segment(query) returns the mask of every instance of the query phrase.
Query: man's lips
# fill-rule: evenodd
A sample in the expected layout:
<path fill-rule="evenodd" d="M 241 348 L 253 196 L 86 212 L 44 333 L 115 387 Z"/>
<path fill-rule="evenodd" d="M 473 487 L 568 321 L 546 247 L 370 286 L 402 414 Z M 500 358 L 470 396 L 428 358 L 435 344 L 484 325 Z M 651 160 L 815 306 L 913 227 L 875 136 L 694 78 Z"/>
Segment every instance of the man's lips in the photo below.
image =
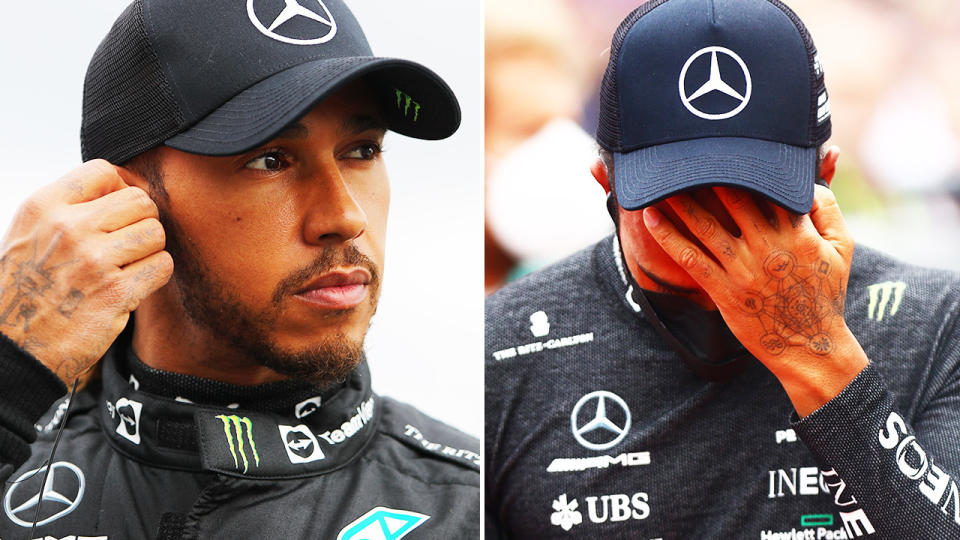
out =
<path fill-rule="evenodd" d="M 371 278 L 370 274 L 367 270 L 359 268 L 348 270 L 340 270 L 324 274 L 308 282 L 295 296 L 315 307 L 325 309 L 347 309 L 357 306 L 366 298 Z"/>

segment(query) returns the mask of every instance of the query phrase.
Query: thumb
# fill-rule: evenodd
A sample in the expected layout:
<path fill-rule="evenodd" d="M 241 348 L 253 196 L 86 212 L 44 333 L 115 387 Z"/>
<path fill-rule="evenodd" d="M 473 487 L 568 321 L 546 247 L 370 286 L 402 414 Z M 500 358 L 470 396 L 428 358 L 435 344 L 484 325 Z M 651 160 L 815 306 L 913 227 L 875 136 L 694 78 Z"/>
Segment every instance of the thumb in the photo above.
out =
<path fill-rule="evenodd" d="M 830 189 L 816 184 L 815 189 L 813 205 L 809 214 L 811 221 L 821 237 L 831 243 L 840 255 L 848 262 L 852 259 L 854 242 L 836 200 L 834 193 Z"/>

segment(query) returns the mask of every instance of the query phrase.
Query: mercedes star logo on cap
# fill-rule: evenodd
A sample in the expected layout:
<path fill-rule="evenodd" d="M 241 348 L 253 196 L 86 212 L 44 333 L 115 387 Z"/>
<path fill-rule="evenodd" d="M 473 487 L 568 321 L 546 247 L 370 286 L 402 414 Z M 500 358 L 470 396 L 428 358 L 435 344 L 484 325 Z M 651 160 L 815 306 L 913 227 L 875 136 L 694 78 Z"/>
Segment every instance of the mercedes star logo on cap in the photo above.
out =
<path fill-rule="evenodd" d="M 4 509 L 8 518 L 14 523 L 22 527 L 32 527 L 37 505 L 42 502 L 44 511 L 35 525 L 42 526 L 52 522 L 72 512 L 81 502 L 85 488 L 85 480 L 83 472 L 74 464 L 60 460 L 52 465 L 44 485 L 32 496 L 24 500 L 14 495 L 24 490 L 23 484 L 27 482 L 31 485 L 39 483 L 48 467 L 45 466 L 25 472 L 13 482 L 4 499 Z M 60 489 L 71 495 L 69 496 L 54 488 L 59 485 Z M 37 482 L 30 482 L 35 477 Z"/>
<path fill-rule="evenodd" d="M 571 426 L 574 437 L 584 447 L 595 450 L 604 450 L 612 447 L 621 441 L 628 433 L 631 423 L 631 417 L 629 409 L 624 400 L 614 393 L 606 391 L 594 391 L 583 396 L 574 406 L 571 416 Z M 592 401 L 596 401 L 595 413 L 591 419 L 582 425 L 578 425 L 578 416 L 582 408 Z M 607 400 L 609 400 L 621 409 L 623 418 L 622 426 L 610 419 L 606 409 Z M 583 435 L 602 429 L 604 442 L 592 442 L 586 439 Z"/>
<path fill-rule="evenodd" d="M 310 45 L 324 43 L 332 39 L 337 31 L 337 24 L 331 13 L 322 0 L 303 0 L 313 6 L 314 1 L 319 7 L 319 12 L 300 4 L 300 0 L 284 0 L 285 5 L 282 10 L 274 17 L 261 20 L 255 8 L 255 4 L 260 5 L 267 4 L 267 0 L 247 0 L 247 7 L 248 16 L 253 24 L 260 32 L 269 37 L 282 42 L 298 45 Z M 292 20 L 305 20 L 309 22 L 311 28 L 315 30 L 310 37 L 286 35 L 281 27 Z"/>
<path fill-rule="evenodd" d="M 690 112 L 699 117 L 709 120 L 720 120 L 730 118 L 738 114 L 745 108 L 751 97 L 752 83 L 748 68 L 739 55 L 727 48 L 716 46 L 710 46 L 699 50 L 689 57 L 683 66 L 679 78 L 679 90 L 681 101 Z M 725 81 L 721 73 L 717 57 L 718 53 L 725 55 L 735 60 L 742 70 L 742 76 L 745 80 L 745 90 L 742 94 Z M 693 102 L 699 98 L 713 92 L 719 92 L 731 97 L 737 105 L 729 111 L 718 113 L 701 111 Z M 694 82 L 701 80 L 700 74 L 694 75 L 688 74 L 688 69 L 695 60 L 706 53 L 710 53 L 710 59 L 709 74 L 707 80 L 692 93 L 688 95 L 686 89 L 686 82 L 688 75 L 695 77 Z"/>

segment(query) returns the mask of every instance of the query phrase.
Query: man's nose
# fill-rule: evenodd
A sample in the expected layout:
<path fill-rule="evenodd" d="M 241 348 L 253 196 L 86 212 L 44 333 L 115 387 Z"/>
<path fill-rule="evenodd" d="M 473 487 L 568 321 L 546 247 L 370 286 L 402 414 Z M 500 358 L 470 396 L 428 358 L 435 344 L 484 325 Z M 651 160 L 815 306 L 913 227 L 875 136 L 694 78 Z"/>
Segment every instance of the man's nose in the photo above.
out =
<path fill-rule="evenodd" d="M 311 198 L 306 222 L 304 228 L 304 240 L 308 243 L 347 242 L 362 235 L 367 225 L 367 217 L 351 189 L 349 184 L 340 172 L 335 163 L 325 164 L 317 179 L 312 182 Z"/>

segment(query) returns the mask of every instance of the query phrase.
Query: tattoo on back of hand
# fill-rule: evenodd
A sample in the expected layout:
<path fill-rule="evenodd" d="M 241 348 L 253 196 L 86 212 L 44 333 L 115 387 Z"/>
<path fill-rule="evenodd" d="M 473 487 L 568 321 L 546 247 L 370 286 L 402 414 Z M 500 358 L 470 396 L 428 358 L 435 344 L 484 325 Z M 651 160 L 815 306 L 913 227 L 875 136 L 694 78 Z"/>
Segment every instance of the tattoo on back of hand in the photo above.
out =
<path fill-rule="evenodd" d="M 59 313 L 68 319 L 72 317 L 73 313 L 77 308 L 85 296 L 80 290 L 73 288 L 70 291 L 58 308 Z"/>
<path fill-rule="evenodd" d="M 56 239 L 44 253 L 38 255 L 38 246 L 39 238 L 35 235 L 32 255 L 24 262 L 4 258 L 3 265 L 4 270 L 8 264 L 16 268 L 8 286 L 0 291 L 0 301 L 7 297 L 0 310 L 0 325 L 13 326 L 21 324 L 24 332 L 28 331 L 30 323 L 36 316 L 39 310 L 38 304 L 55 284 L 54 271 L 73 262 L 71 261 L 47 267 L 47 263 L 57 245 Z M 71 314 L 83 298 L 83 294 L 73 288 L 65 302 L 72 302 Z M 74 293 L 80 293 L 79 297 Z"/>
<path fill-rule="evenodd" d="M 760 291 L 745 291 L 740 310 L 759 319 L 765 331 L 759 342 L 771 354 L 778 355 L 789 347 L 805 347 L 815 354 L 826 355 L 833 351 L 832 338 L 826 330 L 828 321 L 843 314 L 845 294 L 841 276 L 831 275 L 831 265 L 823 260 L 810 265 L 799 265 L 793 255 L 784 251 L 775 251 L 766 258 L 763 265 L 763 272 L 769 278 Z"/>

